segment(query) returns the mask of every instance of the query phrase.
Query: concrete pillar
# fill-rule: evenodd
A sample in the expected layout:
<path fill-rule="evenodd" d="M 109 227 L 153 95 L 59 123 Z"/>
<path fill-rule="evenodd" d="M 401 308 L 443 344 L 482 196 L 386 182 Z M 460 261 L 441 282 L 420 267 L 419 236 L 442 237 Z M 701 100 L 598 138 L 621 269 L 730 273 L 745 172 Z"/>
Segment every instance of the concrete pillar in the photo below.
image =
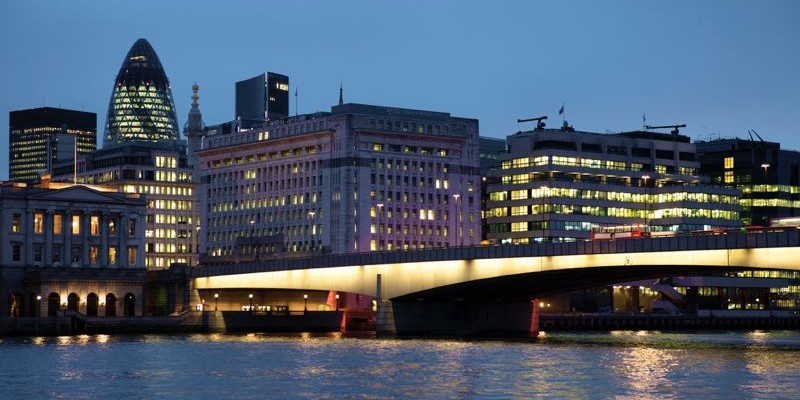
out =
<path fill-rule="evenodd" d="M 91 266 L 90 253 L 90 240 L 91 218 L 91 211 L 88 209 L 84 209 L 82 217 L 82 230 L 81 234 L 82 238 L 82 255 L 81 266 Z"/>
<path fill-rule="evenodd" d="M 128 251 L 127 246 L 128 224 L 129 216 L 126 214 L 121 214 L 118 222 L 117 233 L 119 241 L 118 258 L 118 266 L 128 266 Z"/>
<path fill-rule="evenodd" d="M 101 267 L 108 267 L 108 230 L 109 212 L 103 212 L 101 217 L 100 226 L 100 238 L 101 242 L 99 256 L 98 265 Z"/>
<path fill-rule="evenodd" d="M 72 218 L 73 216 L 71 211 L 67 211 L 65 214 L 64 220 L 62 223 L 62 227 L 64 234 L 64 246 L 62 252 L 62 265 L 67 266 L 72 266 Z"/>
<path fill-rule="evenodd" d="M 23 246 L 23 260 L 26 265 L 31 265 L 33 262 L 33 249 L 34 245 L 33 236 L 33 212 L 31 209 L 27 209 L 24 214 L 24 220 L 22 224 L 25 236 L 25 242 Z"/>
<path fill-rule="evenodd" d="M 393 336 L 397 334 L 395 323 L 393 307 L 391 301 L 383 298 L 382 281 L 382 274 L 377 274 L 377 288 L 376 292 L 377 294 L 376 331 L 376 336 Z"/>

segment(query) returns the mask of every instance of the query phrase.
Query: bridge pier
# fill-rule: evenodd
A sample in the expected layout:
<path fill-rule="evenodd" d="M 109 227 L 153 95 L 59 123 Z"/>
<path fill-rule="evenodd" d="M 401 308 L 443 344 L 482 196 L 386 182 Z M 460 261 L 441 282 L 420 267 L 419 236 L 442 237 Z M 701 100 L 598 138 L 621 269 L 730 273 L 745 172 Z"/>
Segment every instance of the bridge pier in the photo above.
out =
<path fill-rule="evenodd" d="M 415 301 L 394 301 L 390 303 L 394 316 L 394 325 L 397 336 L 475 336 L 498 337 L 538 337 L 538 303 L 530 301 L 503 302 L 499 301 Z"/>

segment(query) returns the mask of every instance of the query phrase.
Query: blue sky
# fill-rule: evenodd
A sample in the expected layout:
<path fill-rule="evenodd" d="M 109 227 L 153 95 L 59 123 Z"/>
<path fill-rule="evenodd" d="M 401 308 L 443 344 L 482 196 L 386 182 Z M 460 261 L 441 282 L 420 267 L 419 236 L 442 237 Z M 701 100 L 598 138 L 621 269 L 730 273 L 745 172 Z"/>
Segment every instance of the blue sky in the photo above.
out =
<path fill-rule="evenodd" d="M 551 127 L 561 125 L 556 111 L 564 104 L 568 121 L 578 129 L 599 132 L 640 129 L 644 112 L 651 125 L 688 124 L 682 132 L 699 141 L 717 137 L 747 137 L 747 129 L 756 129 L 765 140 L 781 142 L 784 148 L 800 149 L 800 78 L 800 1 L 498 1 L 229 1 L 0 1 L 0 143 L 0 180 L 8 177 L 8 112 L 45 105 L 97 112 L 98 136 L 102 137 L 110 92 L 124 56 L 137 38 L 147 38 L 158 54 L 171 81 L 180 125 L 186 121 L 193 82 L 200 84 L 200 101 L 205 123 L 217 123 L 234 118 L 234 83 L 268 70 L 290 76 L 291 93 L 299 87 L 299 112 L 327 111 L 338 99 L 339 82 L 344 85 L 344 101 L 449 112 L 453 115 L 480 119 L 481 135 L 502 138 L 522 128 L 516 119 L 549 114 Z"/>

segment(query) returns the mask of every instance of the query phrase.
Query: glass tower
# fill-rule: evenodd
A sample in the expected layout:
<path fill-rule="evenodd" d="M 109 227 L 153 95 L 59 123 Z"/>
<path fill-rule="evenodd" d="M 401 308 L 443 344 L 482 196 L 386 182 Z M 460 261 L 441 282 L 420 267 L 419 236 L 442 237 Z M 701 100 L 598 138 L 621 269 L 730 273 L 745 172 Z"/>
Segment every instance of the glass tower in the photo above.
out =
<path fill-rule="evenodd" d="M 131 48 L 123 62 L 117 76 L 110 100 L 106 122 L 104 147 L 125 142 L 179 140 L 179 133 L 177 119 L 169 81 L 158 57 L 151 45 L 146 39 L 138 39 Z"/>

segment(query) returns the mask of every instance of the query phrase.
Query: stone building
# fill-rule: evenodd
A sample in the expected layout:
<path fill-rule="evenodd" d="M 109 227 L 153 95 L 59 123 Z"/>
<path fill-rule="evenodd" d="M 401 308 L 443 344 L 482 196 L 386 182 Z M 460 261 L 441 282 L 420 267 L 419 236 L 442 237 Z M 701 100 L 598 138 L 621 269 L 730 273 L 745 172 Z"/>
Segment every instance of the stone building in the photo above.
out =
<path fill-rule="evenodd" d="M 139 316 L 143 314 L 145 273 L 144 234 L 146 201 L 141 195 L 117 193 L 112 189 L 96 186 L 51 183 L 46 178 L 42 183 L 34 186 L 10 183 L 0 185 L 0 308 L 5 311 L 0 314 L 0 321 L 26 316 L 55 316 L 67 310 L 90 316 Z"/>

